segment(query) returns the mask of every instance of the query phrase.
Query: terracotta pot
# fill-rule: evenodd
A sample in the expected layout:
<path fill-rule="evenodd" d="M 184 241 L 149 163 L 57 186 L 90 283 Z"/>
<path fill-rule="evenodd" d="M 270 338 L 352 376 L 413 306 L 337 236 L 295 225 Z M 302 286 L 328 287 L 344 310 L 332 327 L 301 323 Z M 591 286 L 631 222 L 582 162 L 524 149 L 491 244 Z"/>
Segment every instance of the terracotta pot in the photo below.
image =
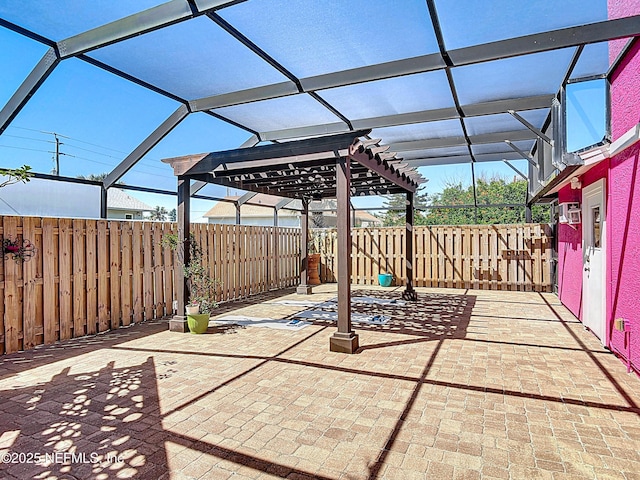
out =
<path fill-rule="evenodd" d="M 308 262 L 307 268 L 308 282 L 309 285 L 317 285 L 322 284 L 319 275 L 319 269 L 321 254 L 309 254 L 307 258 Z"/>

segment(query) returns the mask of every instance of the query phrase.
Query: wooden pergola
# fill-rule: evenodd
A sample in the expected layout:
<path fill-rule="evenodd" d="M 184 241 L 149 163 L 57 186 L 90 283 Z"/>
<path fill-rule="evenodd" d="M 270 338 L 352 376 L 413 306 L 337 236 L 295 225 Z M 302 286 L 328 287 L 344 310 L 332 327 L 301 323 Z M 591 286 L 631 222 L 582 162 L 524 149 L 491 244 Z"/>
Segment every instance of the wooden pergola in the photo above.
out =
<path fill-rule="evenodd" d="M 162 161 L 171 165 L 178 180 L 178 226 L 181 260 L 177 269 L 178 278 L 183 276 L 183 266 L 189 262 L 190 221 L 190 193 L 192 180 L 223 185 L 243 190 L 301 200 L 302 206 L 301 272 L 298 293 L 311 294 L 311 288 L 307 283 L 307 258 L 309 202 L 314 199 L 337 198 L 338 288 L 338 315 L 337 330 L 330 339 L 330 351 L 354 353 L 359 346 L 358 335 L 353 331 L 351 322 L 350 197 L 366 195 L 406 194 L 406 288 L 402 296 L 409 301 L 416 298 L 413 282 L 413 233 L 414 193 L 424 179 L 412 168 L 403 163 L 387 146 L 379 146 L 380 140 L 367 138 L 371 130 L 362 130 L 347 133 L 225 151 L 171 158 Z M 186 317 L 182 315 L 188 295 L 187 279 L 177 290 L 178 314 L 170 321 L 170 330 L 182 332 L 186 331 Z"/>

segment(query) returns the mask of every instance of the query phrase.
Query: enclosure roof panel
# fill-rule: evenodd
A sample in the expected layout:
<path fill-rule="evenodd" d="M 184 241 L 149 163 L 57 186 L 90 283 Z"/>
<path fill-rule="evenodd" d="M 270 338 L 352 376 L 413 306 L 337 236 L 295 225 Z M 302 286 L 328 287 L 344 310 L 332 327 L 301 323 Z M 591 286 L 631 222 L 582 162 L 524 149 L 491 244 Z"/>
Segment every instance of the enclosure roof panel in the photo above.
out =
<path fill-rule="evenodd" d="M 381 1 L 359 0 L 344 1 L 340 0 L 251 0 L 234 5 L 221 11 L 220 15 L 282 64 L 299 78 L 313 76 L 439 52 L 438 45 L 424 0 Z"/>
<path fill-rule="evenodd" d="M 0 133 L 13 120 L 59 63 L 74 57 L 184 104 L 185 116 L 199 111 L 249 132 L 257 142 L 278 142 L 372 129 L 370 137 L 398 149 L 398 157 L 417 164 L 474 162 L 518 153 L 504 149 L 506 140 L 534 145 L 536 133 L 512 115 L 516 113 L 538 130 L 549 124 L 552 102 L 565 83 L 604 74 L 609 68 L 608 41 L 640 36 L 640 15 L 607 20 L 607 0 L 491 0 L 379 0 L 155 0 L 92 2 L 69 0 L 5 0 L 0 6 L 0 28 L 7 28 L 47 46 L 49 50 L 0 112 Z M 159 126 L 161 136 L 174 125 Z"/>
<path fill-rule="evenodd" d="M 213 22 L 206 17 L 199 17 L 187 22 L 183 22 L 128 39 L 105 47 L 87 54 L 94 58 L 186 99 L 190 100 L 287 81 L 287 78 Z"/>
<path fill-rule="evenodd" d="M 435 2 L 445 43 L 448 49 L 454 49 L 547 31 L 607 20 L 607 2 L 599 0 L 538 0 L 532 1 L 492 0 L 488 2 L 473 0 L 465 0 L 447 1 L 441 0 Z"/>

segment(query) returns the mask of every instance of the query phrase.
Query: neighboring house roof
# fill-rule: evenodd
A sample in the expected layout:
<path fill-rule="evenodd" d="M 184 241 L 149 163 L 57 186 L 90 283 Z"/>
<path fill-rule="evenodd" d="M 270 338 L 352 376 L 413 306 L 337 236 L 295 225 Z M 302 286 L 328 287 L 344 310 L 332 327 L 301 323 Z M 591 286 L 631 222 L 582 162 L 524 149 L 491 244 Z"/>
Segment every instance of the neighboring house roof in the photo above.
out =
<path fill-rule="evenodd" d="M 220 201 L 202 216 L 209 218 L 234 218 L 236 213 L 235 206 L 232 202 L 226 202 Z M 272 218 L 273 214 L 273 208 L 268 206 L 262 206 L 247 203 L 241 206 L 241 217 L 267 217 Z M 364 211 L 356 211 L 356 218 L 360 221 L 381 224 L 380 220 L 368 212 Z M 325 200 L 320 203 L 317 208 L 336 208 L 335 200 Z M 278 212 L 278 216 L 298 216 L 301 214 L 295 211 L 283 209 Z M 336 217 L 336 211 L 325 211 L 321 213 L 327 217 Z M 238 200 L 240 196 L 228 196 L 224 199 L 231 200 Z M 314 211 L 312 206 L 311 211 Z"/>
<path fill-rule="evenodd" d="M 219 201 L 208 211 L 203 215 L 204 217 L 223 218 L 234 218 L 236 213 L 235 206 L 232 202 Z M 265 206 L 250 204 L 248 203 L 241 206 L 241 217 L 267 217 L 272 218 L 274 210 L 271 206 Z M 286 216 L 298 216 L 300 213 L 290 210 L 283 209 L 278 212 L 279 217 Z M 235 196 L 228 196 L 224 199 L 231 200 L 237 200 L 241 197 Z"/>
<path fill-rule="evenodd" d="M 370 213 L 365 211 L 356 211 L 356 218 L 364 222 L 369 222 L 373 223 L 382 224 L 381 220 Z"/>
<path fill-rule="evenodd" d="M 117 188 L 110 188 L 108 191 L 107 208 L 113 210 L 147 211 L 153 211 L 153 208 L 141 201 L 129 195 L 122 190 Z"/>

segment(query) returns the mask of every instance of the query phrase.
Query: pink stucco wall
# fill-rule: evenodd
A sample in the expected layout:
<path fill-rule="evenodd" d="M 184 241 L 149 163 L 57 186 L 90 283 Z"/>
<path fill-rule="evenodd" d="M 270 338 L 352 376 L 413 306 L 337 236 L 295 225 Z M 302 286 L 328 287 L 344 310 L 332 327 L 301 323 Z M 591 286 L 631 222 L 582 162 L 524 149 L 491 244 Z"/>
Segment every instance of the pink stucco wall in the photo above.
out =
<path fill-rule="evenodd" d="M 618 353 L 625 359 L 630 355 L 631 361 L 636 370 L 640 371 L 640 198 L 640 145 L 637 144 L 611 159 L 609 209 L 608 221 L 611 229 L 610 238 L 610 303 L 608 307 L 609 319 L 623 318 L 629 322 L 631 330 L 630 336 L 626 340 L 624 334 L 611 328 L 610 348 Z M 637 43 L 611 78 L 612 136 L 614 140 L 632 128 L 640 122 L 640 100 L 637 93 L 640 89 L 640 42 Z"/>
<path fill-rule="evenodd" d="M 582 244 L 582 225 L 572 226 L 560 223 L 557 230 L 558 244 L 558 292 L 561 302 L 577 317 L 582 319 L 582 273 L 583 269 Z M 598 180 L 607 176 L 608 162 L 602 162 L 581 177 L 583 188 Z M 572 190 L 570 186 L 566 186 L 559 193 L 558 203 L 571 202 L 582 202 L 581 190 Z"/>
<path fill-rule="evenodd" d="M 582 276 L 576 272 L 582 272 L 582 231 L 581 225 L 573 226 L 558 223 L 557 230 L 557 241 L 558 263 L 557 267 L 558 285 L 558 294 L 561 301 L 576 317 L 582 318 L 581 304 L 582 300 Z M 580 190 L 573 190 L 568 185 L 558 193 L 558 203 L 573 202 L 581 202 Z"/>
<path fill-rule="evenodd" d="M 640 372 L 640 143 L 609 160 L 604 161 L 581 177 L 583 188 L 601 178 L 605 178 L 607 199 L 606 305 L 607 337 L 609 347 L 625 361 L 629 358 L 636 371 Z M 640 122 L 640 41 L 634 45 L 611 77 L 611 127 L 612 141 L 616 140 Z M 557 232 L 558 242 L 558 286 L 560 299 L 577 317 L 582 318 L 582 230 L 559 224 Z M 640 13 L 640 0 L 609 0 L 609 18 L 617 18 Z M 559 202 L 582 201 L 581 192 L 568 186 L 559 192 Z M 623 318 L 628 322 L 631 331 L 628 336 L 614 329 L 613 324 L 615 318 Z M 610 58 L 613 62 L 627 42 L 623 39 L 610 43 Z"/>
<path fill-rule="evenodd" d="M 636 15 L 640 13 L 640 0 L 608 0 L 608 18 L 611 19 L 622 18 L 633 15 Z M 610 62 L 614 60 L 620 52 L 626 43 L 626 39 L 620 39 L 609 42 L 609 54 Z"/>

